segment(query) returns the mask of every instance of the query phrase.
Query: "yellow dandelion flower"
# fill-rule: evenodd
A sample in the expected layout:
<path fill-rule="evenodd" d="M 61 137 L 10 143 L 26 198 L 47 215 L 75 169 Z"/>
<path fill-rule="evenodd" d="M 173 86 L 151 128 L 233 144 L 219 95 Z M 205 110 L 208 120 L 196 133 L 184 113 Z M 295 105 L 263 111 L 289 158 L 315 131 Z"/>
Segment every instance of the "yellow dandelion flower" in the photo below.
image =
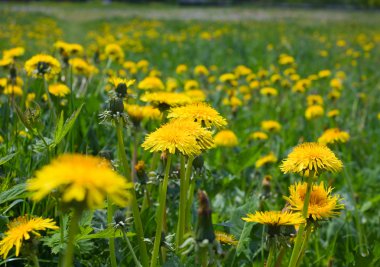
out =
<path fill-rule="evenodd" d="M 89 63 L 83 59 L 81 58 L 73 58 L 69 60 L 69 64 L 70 64 L 73 70 L 74 74 L 81 75 L 88 77 L 92 75 L 92 74 L 96 74 L 98 71 L 98 69 L 94 66 Z"/>
<path fill-rule="evenodd" d="M 344 204 L 340 204 L 341 199 L 339 195 L 331 196 L 332 189 L 331 187 L 325 188 L 324 183 L 322 182 L 318 185 L 314 184 L 311 192 L 309 204 L 308 209 L 308 218 L 313 218 L 311 219 L 316 220 L 327 219 L 339 215 L 339 210 L 344 208 Z M 306 181 L 301 183 L 297 183 L 289 187 L 290 194 L 289 197 L 283 197 L 291 205 L 290 210 L 302 212 L 306 193 L 307 189 L 307 185 Z"/>
<path fill-rule="evenodd" d="M 257 140 L 266 140 L 268 139 L 268 135 L 264 132 L 260 131 L 256 131 L 256 132 L 251 133 L 249 137 L 250 139 Z"/>
<path fill-rule="evenodd" d="M 202 65 L 199 65 L 195 67 L 194 70 L 194 74 L 197 75 L 202 76 L 200 75 L 207 76 L 209 75 L 209 71 L 206 66 Z"/>
<path fill-rule="evenodd" d="M 62 97 L 66 96 L 66 95 L 70 94 L 70 89 L 67 85 L 60 83 L 57 83 L 49 85 L 48 89 L 51 94 L 55 96 Z"/>
<path fill-rule="evenodd" d="M 113 77 L 108 81 L 111 83 L 116 87 L 117 87 L 121 84 L 124 84 L 127 88 L 131 86 L 135 83 L 135 80 L 130 80 L 122 78 L 117 77 Z"/>
<path fill-rule="evenodd" d="M 124 57 L 124 52 L 122 48 L 117 44 L 108 44 L 105 48 L 105 53 L 107 57 L 107 58 L 111 58 L 112 60 L 116 60 L 118 61 L 123 59 Z"/>
<path fill-rule="evenodd" d="M 8 58 L 13 59 L 21 56 L 24 55 L 25 51 L 26 50 L 22 47 L 16 47 L 14 48 L 13 48 L 6 50 L 3 51 L 3 56 L 4 58 Z"/>
<path fill-rule="evenodd" d="M 137 123 L 143 120 L 144 119 L 150 119 L 157 120 L 161 118 L 161 113 L 159 109 L 155 108 L 152 106 L 147 106 L 133 105 L 127 104 L 126 106 L 125 104 L 125 109 L 133 122 Z"/>
<path fill-rule="evenodd" d="M 316 118 L 323 116 L 324 112 L 324 110 L 322 106 L 318 105 L 314 105 L 310 106 L 306 109 L 305 114 L 306 119 L 310 120 Z"/>
<path fill-rule="evenodd" d="M 206 95 L 203 90 L 197 89 L 193 90 L 189 90 L 184 92 L 185 94 L 186 95 L 191 98 L 194 103 L 197 103 L 202 102 L 206 100 Z"/>
<path fill-rule="evenodd" d="M 286 54 L 281 54 L 279 58 L 279 64 L 282 65 L 287 65 L 295 63 L 295 59 L 291 56 Z"/>
<path fill-rule="evenodd" d="M 340 80 L 341 79 L 335 78 L 331 80 L 330 83 L 331 88 L 337 90 L 341 90 L 343 86 L 342 81 Z"/>
<path fill-rule="evenodd" d="M 23 92 L 21 87 L 20 86 L 8 84 L 4 89 L 3 93 L 6 95 L 22 96 Z"/>
<path fill-rule="evenodd" d="M 182 74 L 186 72 L 187 72 L 188 68 L 187 65 L 183 64 L 181 64 L 177 66 L 176 69 L 176 73 L 178 74 Z"/>
<path fill-rule="evenodd" d="M 167 109 L 170 107 L 174 107 L 188 104 L 192 102 L 191 98 L 186 95 L 182 93 L 168 92 L 157 92 L 155 93 L 149 93 L 142 95 L 140 99 L 145 102 L 149 102 L 158 107 L 161 109 Z"/>
<path fill-rule="evenodd" d="M 136 63 L 137 68 L 143 70 L 141 71 L 146 72 L 148 69 L 149 65 L 149 61 L 144 59 L 141 60 Z"/>
<path fill-rule="evenodd" d="M 27 183 L 27 189 L 33 193 L 32 200 L 39 201 L 51 192 L 58 191 L 62 194 L 62 202 L 82 203 L 89 208 L 95 208 L 102 207 L 106 196 L 110 197 L 114 203 L 123 206 L 128 205 L 130 194 L 127 190 L 131 188 L 132 184 L 127 182 L 125 178 L 115 172 L 112 168 L 109 162 L 104 159 L 92 156 L 76 154 L 67 154 L 59 156 L 48 165 L 37 171 L 34 178 L 30 179 Z"/>
<path fill-rule="evenodd" d="M 184 119 L 188 120 L 189 119 L 201 123 L 201 125 L 209 128 L 213 126 L 219 128 L 223 127 L 227 125 L 226 119 L 221 116 L 218 111 L 217 111 L 206 103 L 197 103 L 171 109 L 168 115 L 168 118 L 175 118 L 183 120 Z"/>
<path fill-rule="evenodd" d="M 178 87 L 178 83 L 176 79 L 172 78 L 169 77 L 166 81 L 166 87 L 167 91 L 171 91 L 171 92 L 177 89 Z"/>
<path fill-rule="evenodd" d="M 269 154 L 262 157 L 257 160 L 255 164 L 256 168 L 259 168 L 270 163 L 274 163 L 277 162 L 277 157 L 273 154 L 275 153 L 271 152 Z"/>
<path fill-rule="evenodd" d="M 270 96 L 276 96 L 278 95 L 278 91 L 274 88 L 269 87 L 265 87 L 261 89 L 260 88 L 260 93 L 261 95 Z"/>
<path fill-rule="evenodd" d="M 55 230 L 59 228 L 52 219 L 44 219 L 40 217 L 33 218 L 29 218 L 26 216 L 22 216 L 13 220 L 7 225 L 8 229 L 4 234 L 3 238 L 0 242 L 0 256 L 1 254 L 5 260 L 10 250 L 14 247 L 16 248 L 15 257 L 19 256 L 20 251 L 22 244 L 24 240 L 29 240 L 32 234 L 37 237 L 42 236 L 36 231 L 44 231 L 48 229 Z"/>
<path fill-rule="evenodd" d="M 332 100 L 336 100 L 340 98 L 341 97 L 341 93 L 340 92 L 336 90 L 333 90 L 329 92 L 328 97 L 328 98 Z"/>
<path fill-rule="evenodd" d="M 3 57 L 4 58 L 0 59 L 0 67 L 6 67 L 12 64 L 13 64 L 14 61 L 13 58 L 9 58 Z"/>
<path fill-rule="evenodd" d="M 307 96 L 307 104 L 308 106 L 317 105 L 321 105 L 322 107 L 323 103 L 323 98 L 319 95 L 311 95 Z"/>
<path fill-rule="evenodd" d="M 157 91 L 161 91 L 165 89 L 165 88 L 164 84 L 160 78 L 152 76 L 150 76 L 143 79 L 143 80 L 139 82 L 138 87 L 139 89 L 146 90 Z"/>
<path fill-rule="evenodd" d="M 233 131 L 229 130 L 222 130 L 215 135 L 214 140 L 216 146 L 223 147 L 234 147 L 238 145 L 238 141 L 237 137 Z"/>
<path fill-rule="evenodd" d="M 292 213 L 288 211 L 284 212 L 280 211 L 266 211 L 264 212 L 256 211 L 255 214 L 249 214 L 245 215 L 248 216 L 241 219 L 247 222 L 254 222 L 266 225 L 272 226 L 295 225 L 301 224 L 305 223 L 305 219 L 303 218 L 301 213 Z"/>
<path fill-rule="evenodd" d="M 136 63 L 132 61 L 125 61 L 123 64 L 123 68 L 124 68 L 131 74 L 136 74 L 138 70 L 137 67 Z"/>
<path fill-rule="evenodd" d="M 238 77 L 250 75 L 252 72 L 253 71 L 249 68 L 243 65 L 238 65 L 234 70 L 235 75 Z"/>
<path fill-rule="evenodd" d="M 346 143 L 350 138 L 350 134 L 337 128 L 330 128 L 332 129 L 327 129 L 318 139 L 318 143 L 325 144 L 344 143 Z"/>
<path fill-rule="evenodd" d="M 205 145 L 209 144 L 213 145 L 211 136 L 211 132 L 208 131 L 200 126 L 199 124 L 192 121 L 182 121 L 174 120 L 162 126 L 158 129 L 147 136 L 142 146 L 145 150 L 149 150 L 151 152 L 166 151 L 171 154 L 175 154 L 177 151 L 185 155 L 190 156 L 195 156 L 201 154 L 202 148 L 200 144 Z"/>
<path fill-rule="evenodd" d="M 215 238 L 218 242 L 222 244 L 226 244 L 235 246 L 239 243 L 238 242 L 234 236 L 230 234 L 228 234 L 224 232 L 219 231 L 215 231 Z"/>
<path fill-rule="evenodd" d="M 322 70 L 318 72 L 318 76 L 321 78 L 327 78 L 327 77 L 331 76 L 331 71 L 329 70 Z"/>
<path fill-rule="evenodd" d="M 271 120 L 261 121 L 261 126 L 262 130 L 264 130 L 270 132 L 279 132 L 281 129 L 281 124 L 277 121 Z"/>
<path fill-rule="evenodd" d="M 228 83 L 234 83 L 232 82 L 236 81 L 237 77 L 236 78 L 235 74 L 231 73 L 224 73 L 226 74 L 222 74 L 219 78 L 220 83 L 221 82 Z"/>
<path fill-rule="evenodd" d="M 46 79 L 50 79 L 57 75 L 61 70 L 61 66 L 58 60 L 53 57 L 49 55 L 43 54 L 39 54 L 34 56 L 25 63 L 25 69 L 28 75 L 34 77 L 43 77 Z"/>
<path fill-rule="evenodd" d="M 338 109 L 332 109 L 334 110 L 330 110 L 327 114 L 327 117 L 331 118 L 335 118 L 335 117 L 339 116 L 340 112 Z"/>
<path fill-rule="evenodd" d="M 186 80 L 185 83 L 184 87 L 185 91 L 191 90 L 194 89 L 199 89 L 199 84 L 197 80 Z"/>
<path fill-rule="evenodd" d="M 304 143 L 295 147 L 285 160 L 284 159 L 280 168 L 283 173 L 297 173 L 303 176 L 309 177 L 310 176 L 316 176 L 320 172 L 324 171 L 337 172 L 341 170 L 343 166 L 343 164 L 327 146 L 321 144 L 315 143 Z"/>

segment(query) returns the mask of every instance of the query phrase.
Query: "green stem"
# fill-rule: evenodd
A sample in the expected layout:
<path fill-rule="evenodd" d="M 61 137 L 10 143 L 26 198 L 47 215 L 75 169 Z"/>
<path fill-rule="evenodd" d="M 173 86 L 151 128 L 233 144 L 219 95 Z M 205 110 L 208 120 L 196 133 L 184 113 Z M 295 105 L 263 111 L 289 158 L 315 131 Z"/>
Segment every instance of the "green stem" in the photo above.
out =
<path fill-rule="evenodd" d="M 275 267 L 279 267 L 282 266 L 282 261 L 286 251 L 286 246 L 282 246 L 278 256 L 277 257 L 276 264 L 275 262 Z"/>
<path fill-rule="evenodd" d="M 150 193 L 152 189 L 152 185 L 151 184 L 147 184 L 145 189 L 146 191 L 145 195 L 144 196 L 143 202 L 141 210 L 143 211 L 149 207 L 150 207 L 151 203 L 150 197 Z M 153 153 L 153 156 L 149 172 L 152 172 L 156 170 L 160 157 L 160 153 Z"/>
<path fill-rule="evenodd" d="M 276 246 L 272 245 L 270 247 L 269 253 L 266 264 L 265 266 L 267 267 L 271 267 L 273 264 L 275 256 L 275 247 Z"/>
<path fill-rule="evenodd" d="M 158 253 L 159 255 L 159 250 L 161 242 L 162 231 L 163 221 L 165 213 L 166 201 L 166 196 L 169 177 L 171 160 L 172 156 L 171 154 L 168 154 L 167 159 L 164 178 L 161 190 L 159 196 L 159 205 L 156 217 L 156 224 L 157 222 L 153 252 L 151 262 L 151 267 L 155 267 L 157 263 Z"/>
<path fill-rule="evenodd" d="M 190 230 L 191 220 L 191 209 L 193 201 L 194 196 L 195 184 L 195 179 L 194 179 L 190 181 L 190 176 L 188 180 L 189 184 L 190 182 L 188 193 L 188 200 L 186 205 L 185 222 L 185 231 L 189 231 Z"/>
<path fill-rule="evenodd" d="M 179 208 L 178 237 L 176 246 L 177 252 L 177 254 L 180 246 L 183 242 L 186 226 L 186 216 L 189 217 L 187 213 L 187 205 L 191 206 L 191 203 L 187 203 L 188 197 L 187 198 L 187 194 L 189 191 L 189 187 L 190 179 L 194 157 L 190 156 L 187 162 L 186 169 L 186 171 L 184 175 L 181 174 L 180 189 L 180 203 Z M 182 170 L 182 166 L 181 164 L 181 168 Z M 190 208 L 189 211 L 190 213 Z"/>
<path fill-rule="evenodd" d="M 181 154 L 180 157 L 180 200 L 178 214 L 177 234 L 176 235 L 176 251 L 178 255 L 180 243 L 181 245 L 183 241 L 182 239 L 183 233 L 182 229 L 183 219 L 183 211 L 186 205 L 185 176 L 185 156 Z"/>
<path fill-rule="evenodd" d="M 290 261 L 288 266 L 290 267 L 294 267 L 297 265 L 297 261 L 299 257 L 301 248 L 303 241 L 303 235 L 305 228 L 305 224 L 301 224 L 298 231 L 295 242 Z M 303 209 L 302 214 L 305 219 L 307 219 L 308 215 L 308 209 L 312 188 L 313 184 L 312 179 L 314 178 L 308 178 L 307 183 L 307 191 L 305 196 Z"/>
<path fill-rule="evenodd" d="M 34 267 L 39 267 L 40 266 L 39 263 L 38 257 L 34 254 L 30 256 L 30 258 L 33 262 Z"/>
<path fill-rule="evenodd" d="M 297 261 L 297 265 L 295 266 L 299 266 L 302 261 L 302 259 L 303 257 L 307 246 L 308 240 L 310 236 L 312 227 L 310 226 L 312 225 L 308 225 L 307 224 L 306 229 L 307 227 L 305 237 L 302 243 L 300 254 Z"/>
<path fill-rule="evenodd" d="M 117 267 L 117 262 L 115 250 L 115 241 L 114 237 L 110 237 L 109 240 L 110 259 L 112 267 Z M 107 224 L 110 226 L 113 220 L 114 212 L 113 205 L 112 201 L 108 195 L 107 198 L 107 204 L 108 202 L 107 209 Z"/>
<path fill-rule="evenodd" d="M 124 230 L 125 229 L 120 230 L 122 231 L 124 239 L 125 240 L 132 255 L 134 261 L 137 267 L 141 267 L 142 266 L 140 262 L 138 260 L 135 253 L 134 252 L 133 248 Z"/>
<path fill-rule="evenodd" d="M 70 223 L 68 240 L 64 259 L 63 267 L 72 267 L 73 265 L 75 243 L 75 240 L 76 236 L 79 231 L 79 225 L 78 225 L 82 212 L 82 210 L 78 208 L 74 208 L 74 209 Z"/>
<path fill-rule="evenodd" d="M 135 227 L 138 240 L 139 244 L 140 254 L 143 266 L 146 267 L 149 265 L 149 261 L 145 242 L 144 241 L 144 232 L 141 219 L 140 212 L 137 201 L 136 193 L 134 187 L 132 187 L 131 192 L 132 211 L 133 213 Z M 124 147 L 123 133 L 122 131 L 123 123 L 120 119 L 117 122 L 117 134 L 119 153 L 119 158 L 123 172 L 129 182 L 132 182 L 130 175 L 131 174 L 129 165 Z"/>
<path fill-rule="evenodd" d="M 200 247 L 199 250 L 199 254 L 200 262 L 202 267 L 207 267 L 208 265 L 208 247 Z"/>

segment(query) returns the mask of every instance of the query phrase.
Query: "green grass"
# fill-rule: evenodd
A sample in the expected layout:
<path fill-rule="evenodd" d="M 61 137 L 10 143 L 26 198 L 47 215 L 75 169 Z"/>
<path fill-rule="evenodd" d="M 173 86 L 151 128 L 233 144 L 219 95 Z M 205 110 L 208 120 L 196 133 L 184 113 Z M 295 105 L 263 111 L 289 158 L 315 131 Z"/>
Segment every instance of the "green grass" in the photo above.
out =
<path fill-rule="evenodd" d="M 92 62 L 95 44 L 103 51 L 105 46 L 94 39 L 102 37 L 108 43 L 119 42 L 125 53 L 125 61 L 149 60 L 149 70 L 159 70 L 163 81 L 170 77 L 175 78 L 180 86 L 177 91 L 182 92 L 185 80 L 196 79 L 207 96 L 207 101 L 228 120 L 228 126 L 239 138 L 239 146 L 232 148 L 217 148 L 203 153 L 204 168 L 194 174 L 195 188 L 205 190 L 211 200 L 214 228 L 233 234 L 240 241 L 237 247 L 223 245 L 221 255 L 215 250 L 215 261 L 222 266 L 262 266 L 268 254 L 263 227 L 258 224 L 245 224 L 240 218 L 256 210 L 281 210 L 285 204 L 282 195 L 288 195 L 288 185 L 301 180 L 298 175 L 282 175 L 278 166 L 295 145 L 303 141 L 316 141 L 326 128 L 338 127 L 351 135 L 349 142 L 331 147 L 344 164 L 343 172 L 335 174 L 326 173 L 320 178 L 344 198 L 345 208 L 337 218 L 320 222 L 312 233 L 302 266 L 378 266 L 380 257 L 379 200 L 380 154 L 378 150 L 380 138 L 379 115 L 380 75 L 378 69 L 380 58 L 380 40 L 379 17 L 377 13 L 366 12 L 311 10 L 285 10 L 247 7 L 219 8 L 183 8 L 160 5 L 144 6 L 113 4 L 109 6 L 80 4 L 60 4 L 46 3 L 42 6 L 37 4 L 7 5 L 0 11 L 0 50 L 21 46 L 25 47 L 26 53 L 16 64 L 18 74 L 24 81 L 22 96 L 16 98 L 17 105 L 24 111 L 27 93 L 36 93 L 35 102 L 42 108 L 38 128 L 47 141 L 53 140 L 57 121 L 43 98 L 43 82 L 27 76 L 23 68 L 24 62 L 37 53 L 48 53 L 60 58 L 52 46 L 57 39 L 84 45 L 87 60 Z M 0 93 L 0 134 L 4 140 L 0 145 L 1 159 L 12 153 L 17 153 L 6 162 L 0 161 L 1 192 L 0 204 L 2 233 L 6 230 L 6 221 L 25 214 L 54 218 L 60 225 L 66 238 L 68 215 L 61 216 L 61 208 L 54 195 L 38 203 L 33 203 L 22 185 L 39 169 L 59 154 L 73 152 L 97 155 L 104 151 L 109 151 L 118 164 L 116 128 L 99 123 L 98 115 L 108 108 L 108 96 L 104 90 L 98 95 L 94 93 L 101 80 L 107 64 L 105 60 L 95 65 L 100 70 L 88 83 L 86 97 L 66 96 L 68 105 L 60 105 L 60 99 L 52 95 L 57 116 L 63 111 L 65 120 L 84 103 L 78 117 L 66 136 L 48 154 L 38 136 L 24 137 L 17 133 L 21 130 L 26 131 L 9 96 Z M 105 209 L 85 213 L 81 221 L 81 231 L 76 249 L 76 261 L 86 266 L 97 266 L 109 264 L 108 237 L 113 236 L 114 231 L 98 232 L 108 227 Z M 268 77 L 256 78 L 262 82 L 277 74 L 289 82 L 289 86 L 276 82 L 269 82 L 280 94 L 276 97 L 264 97 L 255 89 L 250 90 L 251 99 L 244 102 L 242 92 L 219 81 L 220 74 L 232 72 L 237 65 L 245 65 L 255 73 L 268 69 Z M 145 161 L 147 166 L 152 166 L 153 155 L 140 147 L 146 134 L 152 132 L 161 124 L 156 121 L 145 122 L 137 129 L 129 125 L 124 138 L 129 161 L 136 140 L 138 148 L 137 159 Z M 179 200 L 179 176 L 180 160 L 177 154 L 173 160 L 168 190 L 167 235 L 174 234 L 176 230 Z M 314 80 L 304 94 L 293 93 L 291 89 L 295 82 L 283 73 L 289 66 L 280 65 L 277 58 L 284 53 L 293 56 L 296 63 L 296 72 L 302 79 L 326 69 L 331 70 L 332 77 Z M 38 247 L 41 267 L 57 265 L 59 254 L 66 248 L 58 233 L 43 238 Z M 282 125 L 282 130 L 265 141 L 253 141 L 248 138 L 251 133 L 260 129 L 260 122 L 267 119 L 278 120 Z M 156 225 L 155 218 L 156 206 L 152 205 L 141 214 L 149 255 L 153 248 Z M 323 96 L 325 115 L 312 120 L 305 119 L 306 96 L 316 94 Z M 121 266 L 131 266 L 135 263 L 123 238 L 116 238 L 116 257 Z M 339 100 L 329 100 L 330 81 L 340 70 L 346 74 Z M 149 175 L 152 180 L 151 192 L 153 201 L 157 201 L 159 178 L 163 178 L 164 164 L 159 163 Z M 193 74 L 192 69 L 199 64 L 218 67 L 209 74 L 215 77 L 214 83 Z M 243 103 L 234 111 L 222 102 L 231 88 Z M 256 160 L 272 151 L 279 161 L 260 168 L 255 167 Z M 183 260 L 184 266 L 198 266 L 196 253 L 192 251 Z M 80 77 L 67 75 L 66 83 L 75 91 L 79 89 Z M 145 104 L 139 100 L 141 92 L 135 84 L 129 103 Z M 192 210 L 192 230 L 196 227 L 198 202 L 195 195 Z M 265 175 L 272 175 L 269 194 L 264 194 L 262 182 Z M 180 267 L 178 254 L 167 251 L 168 263 Z M 174 71 L 179 64 L 187 64 L 190 70 L 182 76 Z M 8 266 L 24 266 L 28 259 L 21 255 L 16 262 L 9 262 Z M 143 186 L 138 183 L 137 198 L 140 208 L 143 202 Z M 130 233 L 130 239 L 139 259 L 139 241 Z M 128 77 L 141 81 L 149 73 L 140 71 Z M 326 117 L 326 113 L 333 109 L 340 109 L 340 115 L 334 119 Z M 283 266 L 287 266 L 292 251 L 289 247 L 284 254 Z M 109 68 L 115 72 L 124 68 L 114 61 Z M 1 67 L 0 77 L 8 77 L 9 70 Z M 238 81 L 239 85 L 249 85 L 243 76 Z M 364 51 L 364 47 L 371 43 L 374 47 L 369 52 Z M 346 46 L 337 46 L 338 40 L 345 40 Z M 320 56 L 321 49 L 329 52 L 327 57 Z M 136 233 L 132 223 L 127 230 Z M 8 258 L 16 258 L 13 250 Z"/>

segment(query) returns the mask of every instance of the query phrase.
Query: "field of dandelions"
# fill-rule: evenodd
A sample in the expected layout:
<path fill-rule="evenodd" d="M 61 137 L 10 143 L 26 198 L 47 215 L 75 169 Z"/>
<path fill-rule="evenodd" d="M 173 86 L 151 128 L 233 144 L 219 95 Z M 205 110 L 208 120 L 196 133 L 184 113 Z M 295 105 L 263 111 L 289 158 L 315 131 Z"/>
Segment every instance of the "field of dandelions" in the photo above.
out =
<path fill-rule="evenodd" d="M 264 20 L 218 21 L 196 20 L 159 20 L 112 17 L 86 20 L 86 11 L 72 20 L 31 12 L 19 12 L 5 9 L 0 12 L 0 246 L 1 266 L 272 266 L 380 266 L 379 196 L 380 158 L 380 31 L 377 13 L 364 13 L 357 19 L 334 20 L 285 18 Z"/>

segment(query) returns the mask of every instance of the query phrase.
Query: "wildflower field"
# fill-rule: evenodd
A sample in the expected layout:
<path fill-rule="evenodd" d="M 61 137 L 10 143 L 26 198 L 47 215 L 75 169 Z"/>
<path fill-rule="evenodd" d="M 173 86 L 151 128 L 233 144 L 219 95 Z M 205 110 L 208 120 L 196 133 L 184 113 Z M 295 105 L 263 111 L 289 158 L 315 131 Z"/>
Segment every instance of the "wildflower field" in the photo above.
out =
<path fill-rule="evenodd" d="M 1 266 L 288 266 L 380 266 L 379 184 L 380 174 L 380 26 L 380 13 L 312 10 L 256 11 L 251 7 L 238 9 L 170 9 L 164 17 L 165 8 L 133 7 L 140 17 L 123 5 L 92 10 L 67 4 L 62 7 L 65 16 L 60 15 L 60 6 L 52 6 L 50 11 L 0 5 L 0 246 Z M 131 14 L 123 17 L 123 7 Z M 182 19 L 176 12 L 187 15 Z"/>

